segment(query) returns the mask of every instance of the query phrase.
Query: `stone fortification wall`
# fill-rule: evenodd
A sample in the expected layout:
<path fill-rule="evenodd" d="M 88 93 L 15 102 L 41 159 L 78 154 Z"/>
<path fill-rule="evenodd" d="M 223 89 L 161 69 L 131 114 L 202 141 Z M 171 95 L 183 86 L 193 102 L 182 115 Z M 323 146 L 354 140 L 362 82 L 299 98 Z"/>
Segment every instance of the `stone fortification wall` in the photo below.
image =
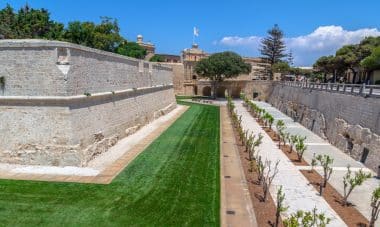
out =
<path fill-rule="evenodd" d="M 1 87 L 0 100 L 0 162 L 27 164 L 68 166 L 84 166 L 97 155 L 108 150 L 120 139 L 132 133 L 148 122 L 170 111 L 176 106 L 172 82 L 173 73 L 171 68 L 110 53 L 63 42 L 32 40 L 26 40 L 10 41 L 0 41 L 0 77 L 4 77 L 4 83 Z"/>
<path fill-rule="evenodd" d="M 335 93 L 324 91 L 312 90 L 304 88 L 292 87 L 280 84 L 276 84 L 269 99 L 270 103 L 300 123 L 327 140 L 334 145 L 350 155 L 357 160 L 363 162 L 369 167 L 376 170 L 380 164 L 380 99 L 376 98 L 367 98 L 359 96 Z"/>

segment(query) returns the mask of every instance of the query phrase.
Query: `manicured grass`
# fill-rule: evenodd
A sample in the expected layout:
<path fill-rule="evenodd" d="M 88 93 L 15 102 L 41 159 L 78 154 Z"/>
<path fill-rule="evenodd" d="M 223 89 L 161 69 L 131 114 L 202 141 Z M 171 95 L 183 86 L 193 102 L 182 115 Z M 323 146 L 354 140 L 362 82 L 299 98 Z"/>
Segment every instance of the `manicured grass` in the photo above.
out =
<path fill-rule="evenodd" d="M 33 226 L 39 225 L 62 226 L 195 226 L 219 226 L 220 189 L 219 174 L 219 107 L 191 104 L 190 109 L 185 113 L 127 167 L 117 177 L 111 184 L 107 185 L 22 181 L 0 180 L 0 224 L 6 226 L 22 225 Z"/>

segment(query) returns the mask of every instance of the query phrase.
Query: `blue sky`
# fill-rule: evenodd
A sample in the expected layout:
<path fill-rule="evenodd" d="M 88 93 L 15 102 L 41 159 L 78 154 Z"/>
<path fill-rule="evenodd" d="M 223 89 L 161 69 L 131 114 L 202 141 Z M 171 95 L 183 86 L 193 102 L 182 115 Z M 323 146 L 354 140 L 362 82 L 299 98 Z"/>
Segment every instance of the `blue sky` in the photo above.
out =
<path fill-rule="evenodd" d="M 94 0 L 90 1 L 78 0 L 53 1 L 45 0 L 27 0 L 33 8 L 45 8 L 49 10 L 53 19 L 66 23 L 74 20 L 99 22 L 99 16 L 108 16 L 118 19 L 122 35 L 129 40 L 135 40 L 137 34 L 142 34 L 145 40 L 153 42 L 159 53 L 179 54 L 181 50 L 190 46 L 192 42 L 193 26 L 199 27 L 200 33 L 196 41 L 200 47 L 208 52 L 216 52 L 226 50 L 231 50 L 245 56 L 259 56 L 257 49 L 260 38 L 266 35 L 266 31 L 276 23 L 283 29 L 287 38 L 288 49 L 292 49 L 295 56 L 295 64 L 301 66 L 311 65 L 318 56 L 334 53 L 340 45 L 359 42 L 363 37 L 371 35 L 380 35 L 380 15 L 378 11 L 380 4 L 380 0 L 367 0 L 363 1 L 351 0 L 283 0 L 262 1 L 256 0 L 230 0 L 208 1 L 193 0 L 189 1 L 171 0 L 158 0 L 132 1 L 112 0 L 106 1 Z M 27 1 L 20 0 L 0 0 L 0 6 L 4 7 L 7 2 L 17 9 Z"/>

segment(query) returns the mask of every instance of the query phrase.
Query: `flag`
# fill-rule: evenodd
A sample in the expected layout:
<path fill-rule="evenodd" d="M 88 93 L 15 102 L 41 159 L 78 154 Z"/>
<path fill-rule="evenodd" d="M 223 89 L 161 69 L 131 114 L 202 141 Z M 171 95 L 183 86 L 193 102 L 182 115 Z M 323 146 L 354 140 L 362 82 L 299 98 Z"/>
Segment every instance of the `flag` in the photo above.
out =
<path fill-rule="evenodd" d="M 198 36 L 197 37 L 199 36 L 199 29 L 195 27 L 194 26 L 193 32 L 194 36 Z"/>

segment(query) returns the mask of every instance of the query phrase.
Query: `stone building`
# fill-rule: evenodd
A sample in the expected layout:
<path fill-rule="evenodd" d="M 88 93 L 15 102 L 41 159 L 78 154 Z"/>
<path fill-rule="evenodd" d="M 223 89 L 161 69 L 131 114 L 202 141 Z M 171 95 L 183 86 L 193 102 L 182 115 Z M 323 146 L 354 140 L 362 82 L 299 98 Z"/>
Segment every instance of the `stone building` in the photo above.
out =
<path fill-rule="evenodd" d="M 211 83 L 206 79 L 200 77 L 194 72 L 194 68 L 197 62 L 203 58 L 206 58 L 210 55 L 201 49 L 197 44 L 193 44 L 191 48 L 184 49 L 181 54 L 182 62 L 179 64 L 172 64 L 168 62 L 164 63 L 173 67 L 174 76 L 173 81 L 175 93 L 178 95 L 200 95 L 207 96 L 211 95 Z M 252 90 L 255 83 L 260 80 L 268 80 L 268 73 L 270 65 L 263 58 L 255 58 L 243 57 L 244 61 L 252 65 L 252 70 L 250 74 L 246 75 L 240 75 L 236 78 L 228 79 L 223 82 L 223 86 L 220 86 L 217 91 L 217 96 L 224 97 L 224 92 L 229 91 L 234 96 L 239 96 L 240 92 L 244 91 L 248 92 L 249 96 L 253 96 L 253 93 L 263 94 L 263 92 L 256 92 Z"/>
<path fill-rule="evenodd" d="M 146 54 L 145 60 L 149 60 L 150 58 L 154 56 L 155 52 L 155 45 L 149 42 L 144 42 L 143 40 L 143 36 L 138 34 L 136 43 L 140 45 L 142 47 L 147 51 L 147 56 Z"/>

